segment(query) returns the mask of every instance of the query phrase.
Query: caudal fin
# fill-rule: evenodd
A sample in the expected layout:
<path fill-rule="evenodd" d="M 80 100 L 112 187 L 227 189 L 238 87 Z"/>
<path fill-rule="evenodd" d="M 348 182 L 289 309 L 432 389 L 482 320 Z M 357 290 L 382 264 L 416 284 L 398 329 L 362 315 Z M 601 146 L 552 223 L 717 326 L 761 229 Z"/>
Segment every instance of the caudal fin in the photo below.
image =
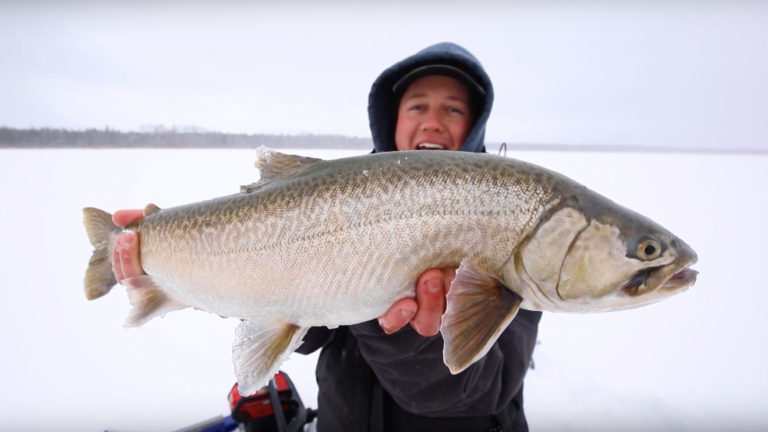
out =
<path fill-rule="evenodd" d="M 95 208 L 83 208 L 83 220 L 90 242 L 94 249 L 87 268 L 84 283 L 86 297 L 90 300 L 98 298 L 108 293 L 117 282 L 114 276 L 111 262 L 112 238 L 122 229 L 112 222 L 111 214 Z"/>

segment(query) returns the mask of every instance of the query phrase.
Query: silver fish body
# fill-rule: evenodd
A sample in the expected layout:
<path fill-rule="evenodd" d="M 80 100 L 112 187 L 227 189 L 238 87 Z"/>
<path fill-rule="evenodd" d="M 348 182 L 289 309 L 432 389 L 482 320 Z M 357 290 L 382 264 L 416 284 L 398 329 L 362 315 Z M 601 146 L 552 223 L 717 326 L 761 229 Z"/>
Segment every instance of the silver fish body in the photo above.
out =
<path fill-rule="evenodd" d="M 697 258 L 686 244 L 655 223 L 600 196 L 561 175 L 513 159 L 474 153 L 422 151 L 388 153 L 325 161 L 260 149 L 261 181 L 234 195 L 162 210 L 150 205 L 142 222 L 128 228 L 139 233 L 142 265 L 148 275 L 125 281 L 133 307 L 127 323 L 134 326 L 162 313 L 189 306 L 221 315 L 243 319 L 236 336 L 233 358 L 241 392 L 248 393 L 260 387 L 299 343 L 308 327 L 356 324 L 380 316 L 398 299 L 413 296 L 414 282 L 425 269 L 460 265 L 448 296 L 448 305 L 441 329 L 445 342 L 444 361 L 456 374 L 484 355 L 521 306 L 528 309 L 578 312 L 632 307 L 652 302 L 685 289 L 694 282 L 696 273 L 688 268 Z M 114 236 L 120 231 L 101 210 L 85 209 L 85 223 L 95 250 L 86 278 L 86 294 L 91 299 L 106 294 L 114 283 L 108 258 Z"/>

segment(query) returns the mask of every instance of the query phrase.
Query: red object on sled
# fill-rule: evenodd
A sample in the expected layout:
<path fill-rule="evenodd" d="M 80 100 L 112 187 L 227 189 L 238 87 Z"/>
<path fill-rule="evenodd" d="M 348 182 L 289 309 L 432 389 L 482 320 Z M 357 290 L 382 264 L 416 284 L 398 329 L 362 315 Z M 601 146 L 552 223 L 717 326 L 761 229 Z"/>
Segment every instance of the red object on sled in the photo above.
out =
<path fill-rule="evenodd" d="M 233 419 L 242 422 L 250 421 L 275 415 L 275 414 L 270 398 L 269 390 L 266 386 L 251 395 L 245 396 L 240 395 L 236 382 L 229 393 L 228 397 Z M 293 399 L 295 390 L 292 385 L 283 372 L 278 372 L 274 377 L 274 385 L 281 402 L 282 411 L 287 411 L 291 408 L 289 404 L 284 402 L 289 401 Z"/>

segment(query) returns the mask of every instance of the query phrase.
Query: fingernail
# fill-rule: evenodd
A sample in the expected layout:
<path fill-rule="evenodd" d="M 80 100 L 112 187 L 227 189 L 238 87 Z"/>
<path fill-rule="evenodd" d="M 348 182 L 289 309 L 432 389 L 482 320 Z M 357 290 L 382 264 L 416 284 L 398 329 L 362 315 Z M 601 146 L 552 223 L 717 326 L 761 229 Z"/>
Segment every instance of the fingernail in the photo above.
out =
<path fill-rule="evenodd" d="M 409 320 L 415 315 L 415 311 L 412 310 L 402 309 L 400 311 L 401 316 L 406 319 Z"/>
<path fill-rule="evenodd" d="M 429 291 L 433 293 L 437 293 L 442 291 L 443 287 L 443 285 L 441 281 L 437 279 L 433 279 L 426 282 L 426 286 Z"/>
<path fill-rule="evenodd" d="M 123 235 L 119 237 L 118 238 L 117 247 L 121 250 L 126 250 L 130 249 L 133 243 L 133 236 L 131 235 Z"/>
<path fill-rule="evenodd" d="M 381 319 L 378 320 L 380 326 L 384 332 L 384 333 L 389 335 L 390 334 L 394 333 L 393 331 L 384 325 Z"/>

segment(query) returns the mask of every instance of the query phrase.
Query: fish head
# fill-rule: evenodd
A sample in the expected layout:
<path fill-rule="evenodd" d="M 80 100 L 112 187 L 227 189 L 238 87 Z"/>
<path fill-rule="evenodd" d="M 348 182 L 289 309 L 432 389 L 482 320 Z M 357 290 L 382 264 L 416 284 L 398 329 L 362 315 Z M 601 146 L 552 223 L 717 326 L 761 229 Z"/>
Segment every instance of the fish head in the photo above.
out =
<path fill-rule="evenodd" d="M 643 216 L 609 202 L 602 202 L 597 206 L 589 206 L 590 211 L 574 207 L 564 207 L 556 211 L 540 225 L 521 249 L 516 260 L 516 272 L 523 275 L 531 288 L 530 303 L 540 309 L 573 312 L 589 312 L 632 308 L 655 302 L 685 290 L 696 281 L 697 272 L 689 268 L 698 260 L 696 254 L 691 247 L 662 227 Z"/>

